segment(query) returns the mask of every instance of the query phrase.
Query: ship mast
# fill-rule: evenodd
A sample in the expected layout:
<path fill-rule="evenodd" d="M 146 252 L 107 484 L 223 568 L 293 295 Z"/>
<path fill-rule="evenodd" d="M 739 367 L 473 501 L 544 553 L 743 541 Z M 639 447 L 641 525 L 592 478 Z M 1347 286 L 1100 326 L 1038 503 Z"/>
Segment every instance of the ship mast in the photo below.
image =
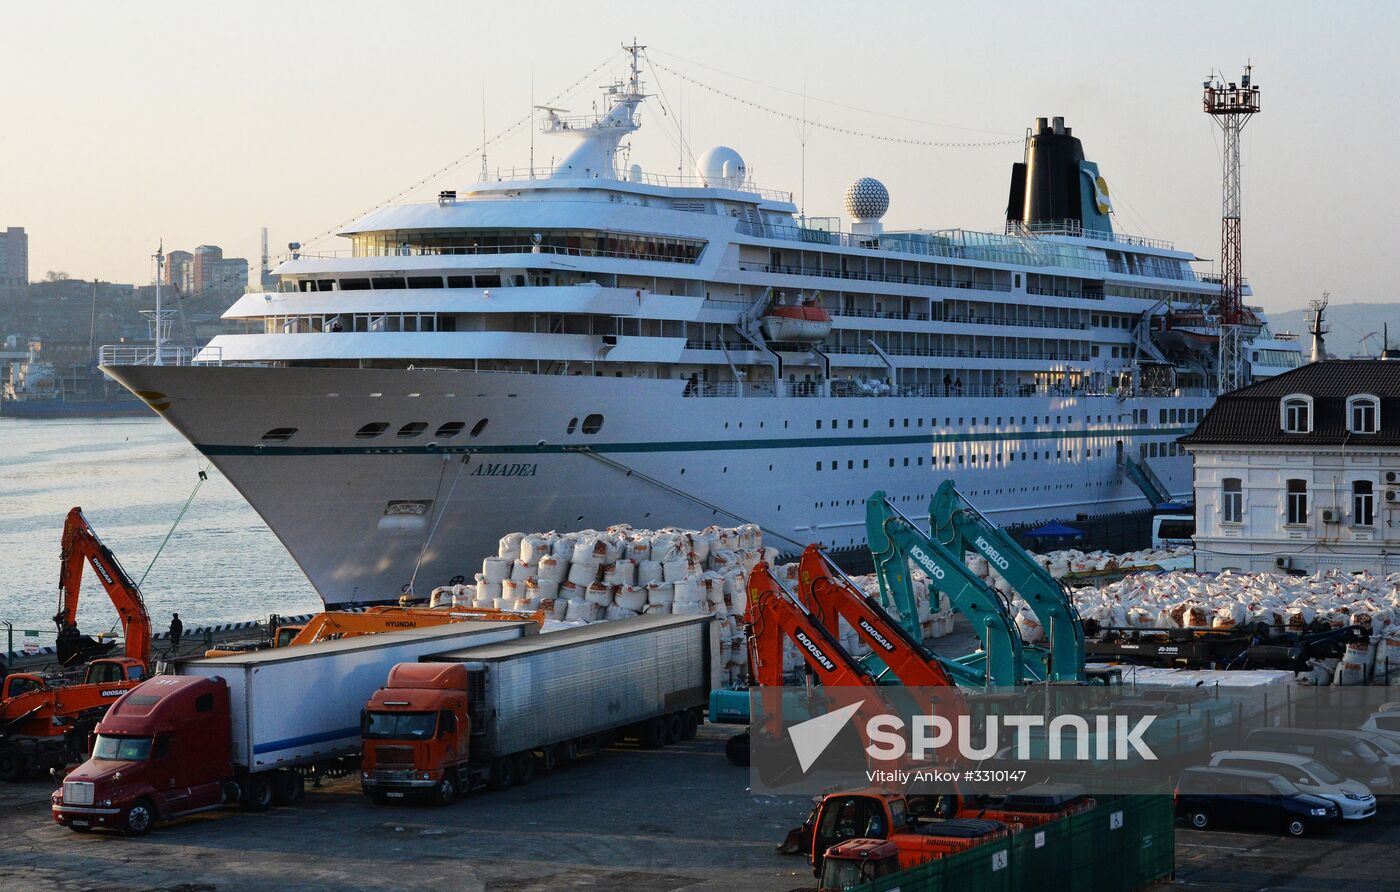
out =
<path fill-rule="evenodd" d="M 1239 83 L 1224 83 L 1214 74 L 1204 82 L 1204 109 L 1221 129 L 1223 136 L 1222 164 L 1223 168 L 1222 201 L 1221 293 L 1217 308 L 1220 328 L 1218 369 L 1218 391 L 1223 394 L 1247 384 L 1242 334 L 1242 326 L 1246 317 L 1242 296 L 1241 183 L 1240 139 L 1243 128 L 1260 109 L 1259 88 L 1251 83 L 1251 66 L 1247 65 Z"/>

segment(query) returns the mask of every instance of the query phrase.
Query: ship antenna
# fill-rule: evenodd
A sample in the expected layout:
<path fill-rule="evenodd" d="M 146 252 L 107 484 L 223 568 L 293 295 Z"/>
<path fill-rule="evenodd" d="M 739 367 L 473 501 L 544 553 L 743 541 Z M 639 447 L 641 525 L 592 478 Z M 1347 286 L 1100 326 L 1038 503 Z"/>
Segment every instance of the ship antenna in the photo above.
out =
<path fill-rule="evenodd" d="M 535 157 L 534 153 L 535 143 L 535 115 L 534 92 L 534 70 L 532 64 L 531 69 L 530 94 L 530 132 L 529 163 L 530 169 L 529 178 L 533 180 L 534 178 Z"/>
<path fill-rule="evenodd" d="M 486 117 L 486 88 L 484 73 L 482 79 L 481 122 L 482 130 L 481 167 L 480 180 L 484 182 L 488 181 L 489 176 L 488 169 L 488 163 L 486 147 L 487 140 Z"/>

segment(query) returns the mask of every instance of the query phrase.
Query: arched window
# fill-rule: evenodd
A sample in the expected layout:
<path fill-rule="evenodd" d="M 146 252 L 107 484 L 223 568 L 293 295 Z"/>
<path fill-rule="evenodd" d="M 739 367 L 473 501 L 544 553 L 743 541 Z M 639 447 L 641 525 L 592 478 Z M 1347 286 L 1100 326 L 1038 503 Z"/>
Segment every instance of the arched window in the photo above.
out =
<path fill-rule="evenodd" d="M 1347 407 L 1348 431 L 1357 434 L 1373 434 L 1378 432 L 1380 417 L 1380 402 L 1376 396 L 1369 394 L 1360 394 L 1352 396 L 1347 399 Z"/>
<path fill-rule="evenodd" d="M 1281 401 L 1281 426 L 1283 431 L 1289 433 L 1311 433 L 1313 428 L 1313 408 L 1312 397 L 1304 394 L 1295 394 L 1284 397 Z"/>

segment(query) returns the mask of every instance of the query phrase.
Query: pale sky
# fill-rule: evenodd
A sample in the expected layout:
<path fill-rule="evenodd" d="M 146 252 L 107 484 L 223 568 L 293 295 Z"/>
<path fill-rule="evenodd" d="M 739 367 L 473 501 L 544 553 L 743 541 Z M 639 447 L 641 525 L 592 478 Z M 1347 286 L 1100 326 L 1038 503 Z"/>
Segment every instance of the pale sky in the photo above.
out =
<path fill-rule="evenodd" d="M 330 2 L 80 2 L 8 0 L 0 27 L 0 227 L 22 225 L 31 233 L 31 278 L 59 268 L 77 277 L 144 282 L 159 238 L 170 249 L 213 243 L 257 263 L 259 226 L 269 226 L 274 254 L 359 215 L 479 145 L 484 113 L 489 136 L 528 114 L 532 98 L 540 104 L 614 53 L 610 74 L 622 72 L 619 44 L 636 34 L 657 62 L 753 102 L 800 115 L 826 124 L 907 139 L 956 141 L 1020 138 L 1036 116 L 1064 115 L 1113 188 L 1119 231 L 1170 239 L 1205 258 L 1219 257 L 1219 136 L 1201 108 L 1201 82 L 1214 67 L 1234 80 L 1250 59 L 1264 108 L 1245 131 L 1245 269 L 1259 303 L 1274 311 L 1302 306 L 1326 288 L 1337 303 L 1390 300 L 1394 210 L 1400 182 L 1393 158 L 1400 143 L 1400 5 L 1385 3 L 840 2 L 569 3 Z M 842 189 L 858 176 L 877 176 L 891 189 L 887 227 L 1001 230 L 1015 145 L 942 149 L 883 143 L 812 128 L 806 138 L 805 206 L 810 215 L 839 214 Z M 803 191 L 799 126 L 711 94 L 658 69 L 659 83 L 696 153 L 719 143 L 737 148 L 763 186 Z M 677 169 L 676 122 L 650 101 L 631 158 L 653 172 Z M 491 168 L 527 165 L 530 141 L 523 131 L 488 154 Z M 481 165 L 475 157 L 410 197 L 475 182 Z M 590 87 L 561 104 L 585 112 L 600 93 Z M 535 148 L 541 165 L 558 150 L 543 136 Z"/>

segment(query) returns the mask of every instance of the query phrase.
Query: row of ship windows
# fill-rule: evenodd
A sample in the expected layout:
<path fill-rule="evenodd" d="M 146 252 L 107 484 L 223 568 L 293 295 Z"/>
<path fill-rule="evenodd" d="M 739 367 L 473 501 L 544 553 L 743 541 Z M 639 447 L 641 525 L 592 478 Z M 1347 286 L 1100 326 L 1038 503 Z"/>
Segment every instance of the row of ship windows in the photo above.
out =
<path fill-rule="evenodd" d="M 566 427 L 566 434 L 573 434 L 577 430 L 589 435 L 598 433 L 604 425 L 604 416 L 594 413 L 583 417 L 581 427 L 579 417 L 572 417 Z M 434 434 L 435 440 L 450 440 L 461 434 L 466 428 L 465 422 L 453 421 L 444 423 L 437 428 Z M 384 434 L 391 425 L 386 422 L 372 422 L 362 426 L 355 433 L 356 439 L 374 439 Z M 427 430 L 429 423 L 418 421 L 403 424 L 396 433 L 396 437 L 405 440 L 417 438 Z M 297 433 L 298 428 L 280 427 L 267 431 L 261 439 L 265 442 L 287 442 Z M 478 438 L 486 428 L 489 420 L 483 418 L 474 425 L 469 433 L 470 438 Z"/>
<path fill-rule="evenodd" d="M 1184 409 L 1160 409 L 1160 423 L 1194 423 L 1203 417 L 1204 409 Z M 1085 414 L 1082 419 L 1084 423 L 1113 423 L 1113 416 Z M 1054 415 L 1053 424 L 1075 424 L 1075 415 Z M 1016 416 L 996 416 L 995 424 L 999 426 L 1004 423 L 1016 424 Z M 974 426 L 978 423 L 976 417 L 966 418 L 960 415 L 957 419 L 957 426 L 963 426 L 965 421 Z M 840 419 L 832 419 L 829 426 L 833 431 L 840 428 Z M 1029 424 L 1041 424 L 1040 415 L 1029 416 Z M 946 428 L 954 426 L 952 417 L 945 417 L 942 425 Z M 992 416 L 984 416 L 981 423 L 985 426 L 993 425 Z M 847 418 L 845 427 L 852 430 L 855 426 L 854 419 Z M 913 426 L 923 428 L 924 418 L 916 418 Z M 816 419 L 815 426 L 818 430 L 823 429 L 824 419 Z M 896 428 L 896 418 L 888 418 L 888 428 Z M 911 428 L 911 418 L 904 418 L 902 427 Z M 862 429 L 869 429 L 870 419 L 862 419 Z M 937 417 L 929 419 L 929 427 L 937 427 Z M 1022 415 L 1019 422 L 1022 426 L 1028 423 L 1028 416 Z M 1051 416 L 1047 415 L 1043 422 L 1052 424 Z M 1146 411 L 1142 410 L 1141 420 L 1146 423 Z M 1138 418 L 1135 412 L 1133 422 L 1137 424 Z"/>
<path fill-rule="evenodd" d="M 971 497 L 1021 493 L 1068 489 L 1082 490 L 1086 486 L 1091 488 L 1109 486 L 1113 485 L 1113 481 L 1100 480 L 1084 483 L 1046 484 L 1047 485 L 998 488 L 967 492 L 966 496 Z M 849 499 L 845 500 L 821 501 L 814 503 L 814 509 L 850 507 L 863 503 L 861 499 Z M 893 501 L 908 501 L 912 499 L 925 500 L 934 496 L 911 495 L 909 496 L 895 497 Z"/>
<path fill-rule="evenodd" d="M 298 290 L 303 292 L 369 290 L 440 289 L 444 287 L 451 288 L 497 288 L 502 286 L 502 277 L 497 273 L 478 275 L 426 276 L 376 276 L 372 278 L 306 279 L 298 282 Z M 513 284 L 523 286 L 526 278 L 522 275 L 516 275 Z"/>
<path fill-rule="evenodd" d="M 1043 460 L 1040 451 L 1021 451 L 1020 461 L 1048 461 L 1052 459 L 1050 450 L 1045 450 Z M 1003 453 L 981 453 L 981 461 L 982 465 L 999 464 L 1003 463 Z M 1053 460 L 1075 461 L 1076 457 L 1075 449 L 1055 450 Z M 1103 456 L 1102 447 L 1095 450 L 1085 449 L 1078 451 L 1078 461 Z M 819 472 L 824 469 L 824 464 L 829 466 L 828 470 L 835 471 L 839 469 L 840 461 L 816 461 L 815 470 Z M 961 465 L 966 464 L 977 465 L 979 461 L 978 453 L 972 453 L 969 461 L 965 462 L 965 455 L 956 455 L 956 464 Z M 911 466 L 911 457 L 903 457 L 903 467 L 924 466 L 924 456 L 917 456 Z M 1005 456 L 1005 463 L 1017 461 L 1015 452 L 1007 452 Z M 948 466 L 953 464 L 954 455 L 943 455 L 943 465 Z M 846 470 L 856 469 L 854 460 L 846 460 Z M 896 459 L 892 457 L 888 459 L 888 468 L 896 468 Z M 868 459 L 862 459 L 861 469 L 868 469 L 870 464 Z M 930 466 L 938 465 L 937 456 L 929 457 Z"/>

